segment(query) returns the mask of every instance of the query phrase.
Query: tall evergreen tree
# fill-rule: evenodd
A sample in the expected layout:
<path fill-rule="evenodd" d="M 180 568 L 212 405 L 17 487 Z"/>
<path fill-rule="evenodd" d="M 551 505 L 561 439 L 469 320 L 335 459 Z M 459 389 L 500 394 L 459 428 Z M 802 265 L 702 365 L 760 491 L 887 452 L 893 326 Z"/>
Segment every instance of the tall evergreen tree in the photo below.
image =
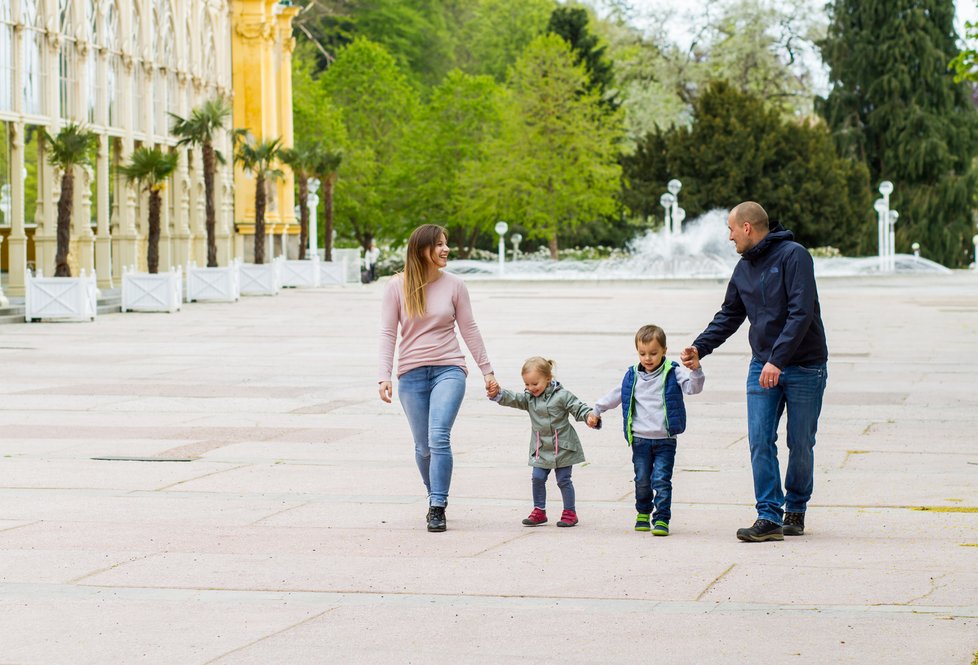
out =
<path fill-rule="evenodd" d="M 919 242 L 924 255 L 955 267 L 966 263 L 973 231 L 972 215 L 978 182 L 974 161 L 978 151 L 978 115 L 965 85 L 956 82 L 948 64 L 957 54 L 953 0 L 837 0 L 830 5 L 831 22 L 827 38 L 821 44 L 824 61 L 831 69 L 831 92 L 819 107 L 845 153 L 868 164 L 872 186 L 889 179 L 896 185 L 890 206 L 901 212 L 896 234 L 897 251 L 908 252 L 913 241 Z"/>
<path fill-rule="evenodd" d="M 606 56 L 607 46 L 600 44 L 599 38 L 588 29 L 589 16 L 587 11 L 581 7 L 559 6 L 552 12 L 547 30 L 562 37 L 570 46 L 575 55 L 575 62 L 584 66 L 590 83 L 589 89 L 595 91 L 604 102 L 613 107 L 618 106 L 611 95 L 613 88 L 613 66 Z"/>
<path fill-rule="evenodd" d="M 662 210 L 658 202 L 670 177 L 679 178 L 683 183 L 682 204 L 690 219 L 715 208 L 728 208 L 745 199 L 756 200 L 794 232 L 798 241 L 807 246 L 833 245 L 848 254 L 865 253 L 871 238 L 875 238 L 866 167 L 852 160 L 839 157 L 829 131 L 823 123 L 786 118 L 777 106 L 738 90 L 726 83 L 715 83 L 706 89 L 694 105 L 691 126 L 654 131 L 638 143 L 636 153 L 622 158 L 626 186 L 623 199 L 634 215 L 661 220 Z"/>

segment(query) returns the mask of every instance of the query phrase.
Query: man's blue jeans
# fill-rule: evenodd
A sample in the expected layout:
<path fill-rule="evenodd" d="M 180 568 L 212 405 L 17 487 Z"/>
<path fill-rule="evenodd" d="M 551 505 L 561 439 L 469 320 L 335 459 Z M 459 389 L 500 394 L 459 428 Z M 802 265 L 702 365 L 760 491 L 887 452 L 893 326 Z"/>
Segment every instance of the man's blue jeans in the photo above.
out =
<path fill-rule="evenodd" d="M 827 368 L 825 364 L 810 366 L 788 366 L 781 371 L 777 387 L 765 388 L 758 384 L 764 362 L 752 358 L 747 381 L 748 435 L 758 517 L 782 525 L 784 511 L 804 513 L 813 491 L 814 458 L 813 451 L 820 412 L 827 379 Z M 783 493 L 776 446 L 779 421 L 787 409 L 787 434 L 788 460 Z"/>
<path fill-rule="evenodd" d="M 450 439 L 451 430 L 464 396 L 466 375 L 459 366 L 424 366 L 409 371 L 399 377 L 398 384 L 399 398 L 408 420 L 414 438 L 416 462 L 429 496 L 429 505 L 445 507 L 447 502 L 453 467 L 453 460 Z"/>
<path fill-rule="evenodd" d="M 654 504 L 655 511 L 652 517 L 653 521 L 660 520 L 668 523 L 671 518 L 671 509 L 672 477 L 676 452 L 676 438 L 650 439 L 634 437 L 632 444 L 632 458 L 635 474 L 636 509 L 638 513 L 647 514 L 651 512 Z"/>

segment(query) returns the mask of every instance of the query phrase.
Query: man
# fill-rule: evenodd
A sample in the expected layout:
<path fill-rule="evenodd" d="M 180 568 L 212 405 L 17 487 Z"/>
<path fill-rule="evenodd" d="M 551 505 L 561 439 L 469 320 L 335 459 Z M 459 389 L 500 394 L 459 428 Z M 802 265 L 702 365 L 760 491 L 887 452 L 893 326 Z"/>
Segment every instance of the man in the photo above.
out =
<path fill-rule="evenodd" d="M 770 229 L 767 213 L 758 203 L 748 201 L 735 206 L 728 218 L 729 237 L 742 257 L 733 271 L 722 306 L 710 324 L 680 356 L 687 368 L 695 362 L 695 351 L 703 358 L 727 340 L 747 318 L 750 322 L 749 339 L 752 355 L 747 383 L 748 434 L 758 519 L 751 527 L 737 530 L 739 540 L 751 542 L 782 540 L 784 535 L 799 536 L 804 532 L 805 511 L 813 490 L 813 448 L 827 375 L 827 348 L 814 276 L 813 261 L 806 249 L 793 241 L 793 234 L 777 225 Z M 783 494 L 776 445 L 779 420 L 787 409 L 788 462 Z"/>

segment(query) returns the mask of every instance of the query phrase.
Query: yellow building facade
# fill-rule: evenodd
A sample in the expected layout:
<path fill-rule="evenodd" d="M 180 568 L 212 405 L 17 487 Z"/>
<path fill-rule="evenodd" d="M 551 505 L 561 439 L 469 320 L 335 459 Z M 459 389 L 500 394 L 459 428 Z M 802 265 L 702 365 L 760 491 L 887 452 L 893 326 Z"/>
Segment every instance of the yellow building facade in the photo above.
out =
<path fill-rule="evenodd" d="M 54 135 L 69 121 L 83 124 L 99 136 L 92 167 L 77 170 L 69 261 L 73 272 L 96 273 L 100 288 L 118 287 L 124 265 L 145 269 L 148 197 L 116 172 L 138 146 L 176 148 L 169 113 L 186 117 L 200 102 L 220 96 L 234 100 L 231 127 L 246 127 L 259 137 L 281 137 L 284 146 L 292 145 L 291 102 L 291 22 L 298 8 L 271 0 L 0 0 L 0 267 L 7 296 L 23 295 L 25 268 L 53 275 L 60 176 L 46 161 L 40 128 Z M 160 269 L 207 261 L 201 150 L 181 150 L 178 170 L 167 185 L 161 221 Z M 250 256 L 243 236 L 254 229 L 254 182 L 231 167 L 231 134 L 225 134 L 214 145 L 228 158 L 215 177 L 216 234 L 219 264 Z M 268 214 L 269 231 L 278 235 L 277 255 L 285 234 L 296 234 L 291 176 L 274 183 Z"/>

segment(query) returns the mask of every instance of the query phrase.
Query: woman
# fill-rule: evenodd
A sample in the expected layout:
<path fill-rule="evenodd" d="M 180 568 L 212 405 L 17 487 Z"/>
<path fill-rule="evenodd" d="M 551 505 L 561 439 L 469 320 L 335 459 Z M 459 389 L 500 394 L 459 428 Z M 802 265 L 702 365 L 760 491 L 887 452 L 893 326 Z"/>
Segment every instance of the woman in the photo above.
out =
<path fill-rule="evenodd" d="M 468 291 L 460 277 L 441 271 L 446 267 L 449 250 L 445 230 L 438 225 L 425 224 L 414 230 L 409 239 L 404 272 L 393 277 L 384 292 L 381 316 L 379 388 L 380 399 L 390 404 L 393 392 L 391 378 L 398 325 L 401 336 L 398 367 L 399 399 L 407 416 L 414 440 L 416 461 L 429 497 L 427 528 L 430 532 L 446 531 L 445 513 L 453 465 L 449 435 L 464 395 L 467 370 L 464 356 L 456 337 L 455 324 L 483 374 L 487 389 L 495 380 L 480 333 L 473 317 Z"/>

